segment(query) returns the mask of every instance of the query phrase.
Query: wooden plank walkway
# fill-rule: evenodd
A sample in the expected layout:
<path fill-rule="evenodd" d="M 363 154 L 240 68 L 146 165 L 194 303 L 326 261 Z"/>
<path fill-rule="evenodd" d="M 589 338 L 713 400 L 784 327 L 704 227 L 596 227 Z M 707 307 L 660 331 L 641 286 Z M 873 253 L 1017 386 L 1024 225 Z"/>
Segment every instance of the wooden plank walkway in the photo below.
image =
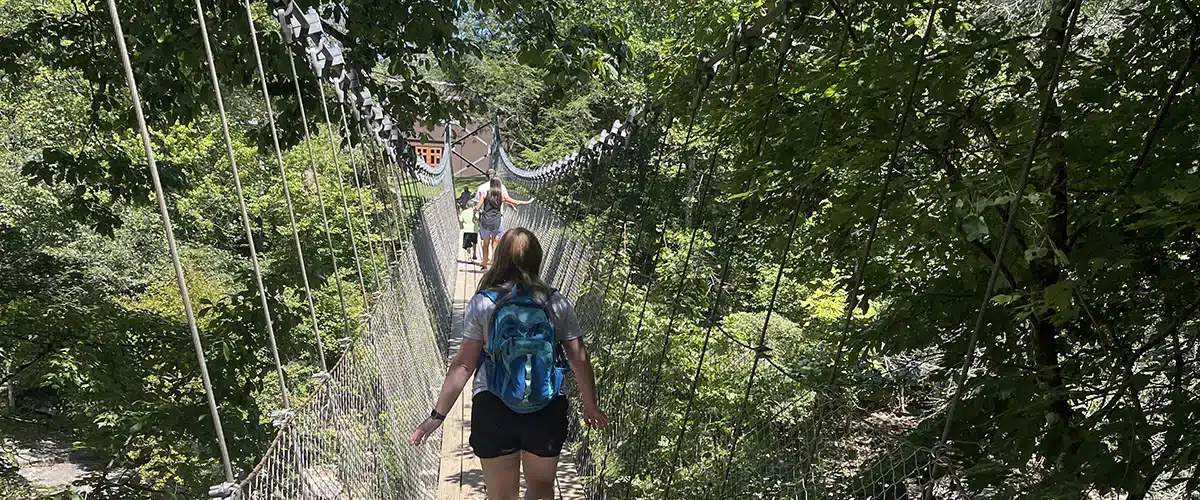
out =
<path fill-rule="evenodd" d="M 437 500 L 486 500 L 486 490 L 483 479 L 483 474 L 479 459 L 475 457 L 469 446 L 471 405 L 471 384 L 469 383 L 443 425 L 439 488 L 436 495 Z M 479 266 L 470 262 L 468 253 L 460 252 L 456 282 L 452 336 L 450 343 L 451 357 L 456 353 L 462 337 L 465 306 L 473 294 L 483 273 Z M 557 498 L 564 500 L 584 500 L 584 492 L 574 461 L 568 450 L 564 449 L 559 464 Z"/>

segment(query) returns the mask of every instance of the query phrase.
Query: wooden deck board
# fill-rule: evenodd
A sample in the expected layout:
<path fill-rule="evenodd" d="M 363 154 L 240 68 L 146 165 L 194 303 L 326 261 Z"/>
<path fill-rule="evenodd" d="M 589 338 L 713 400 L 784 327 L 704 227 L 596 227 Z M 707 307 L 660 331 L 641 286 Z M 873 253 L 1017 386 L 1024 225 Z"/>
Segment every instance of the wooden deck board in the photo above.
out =
<path fill-rule="evenodd" d="M 436 500 L 486 500 L 482 469 L 478 458 L 471 451 L 468 442 L 470 434 L 470 410 L 471 400 L 469 383 L 442 426 L 442 443 L 439 485 Z M 460 252 L 456 282 L 456 293 L 454 299 L 454 313 L 450 356 L 454 355 L 461 340 L 465 305 L 472 295 L 482 274 L 478 266 L 469 262 L 469 255 Z M 556 492 L 557 498 L 565 500 L 581 500 L 585 498 L 582 484 L 569 451 L 565 449 L 560 461 Z"/>

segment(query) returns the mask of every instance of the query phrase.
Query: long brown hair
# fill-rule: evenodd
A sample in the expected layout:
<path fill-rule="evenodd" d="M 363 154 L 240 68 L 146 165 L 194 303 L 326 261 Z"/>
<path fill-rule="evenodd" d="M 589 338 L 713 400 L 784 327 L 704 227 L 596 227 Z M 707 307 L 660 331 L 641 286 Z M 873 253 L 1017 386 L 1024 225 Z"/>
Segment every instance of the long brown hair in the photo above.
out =
<path fill-rule="evenodd" d="M 489 189 L 486 197 L 488 202 L 492 205 L 498 208 L 503 208 L 503 188 L 502 183 L 498 177 L 492 177 L 489 183 Z"/>
<path fill-rule="evenodd" d="M 535 297 L 545 300 L 549 298 L 550 290 L 540 279 L 540 274 L 543 256 L 543 250 L 537 237 L 531 230 L 522 227 L 506 230 L 493 255 L 493 263 L 480 280 L 477 291 L 492 290 L 505 290 L 509 284 L 526 286 L 531 289 Z"/>

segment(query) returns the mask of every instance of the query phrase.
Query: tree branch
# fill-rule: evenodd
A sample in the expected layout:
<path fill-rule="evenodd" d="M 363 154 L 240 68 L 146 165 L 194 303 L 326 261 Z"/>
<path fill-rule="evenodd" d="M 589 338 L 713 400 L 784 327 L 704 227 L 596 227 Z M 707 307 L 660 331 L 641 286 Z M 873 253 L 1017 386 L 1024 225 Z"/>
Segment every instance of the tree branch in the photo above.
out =
<path fill-rule="evenodd" d="M 1168 88 L 1150 129 L 1145 134 L 1141 148 L 1132 168 L 1122 183 L 1096 213 L 1101 216 L 1113 205 L 1118 197 L 1130 188 L 1144 167 L 1158 134 L 1161 130 L 1167 115 L 1182 87 L 1191 69 L 1200 57 L 1200 19 L 1188 4 L 1186 0 L 1178 0 L 1192 22 L 1192 27 L 1187 58 L 1177 72 L 1171 84 Z M 1074 230 L 1069 240 L 1069 246 L 1072 246 L 1084 232 L 1095 224 L 1094 220 Z"/>
<path fill-rule="evenodd" d="M 859 43 L 858 39 L 854 34 L 849 20 L 836 0 L 829 0 L 829 3 L 834 10 L 836 15 L 842 20 L 845 26 L 845 33 L 850 39 L 856 43 Z"/>
<path fill-rule="evenodd" d="M 48 345 L 38 354 L 33 358 L 17 367 L 6 374 L 4 378 L 0 379 L 0 385 L 4 385 L 13 379 L 23 371 L 29 368 L 48 355 L 58 349 L 58 346 L 52 345 Z"/>
<path fill-rule="evenodd" d="M 1010 43 L 1018 43 L 1039 38 L 1042 33 L 1031 33 L 1033 34 L 1022 35 L 1004 39 L 988 44 L 974 46 L 970 46 L 972 50 L 965 52 L 958 52 L 944 51 L 927 57 L 925 61 L 930 62 L 961 55 L 971 55 L 998 47 L 1006 45 Z M 958 48 L 964 47 L 960 45 Z"/>

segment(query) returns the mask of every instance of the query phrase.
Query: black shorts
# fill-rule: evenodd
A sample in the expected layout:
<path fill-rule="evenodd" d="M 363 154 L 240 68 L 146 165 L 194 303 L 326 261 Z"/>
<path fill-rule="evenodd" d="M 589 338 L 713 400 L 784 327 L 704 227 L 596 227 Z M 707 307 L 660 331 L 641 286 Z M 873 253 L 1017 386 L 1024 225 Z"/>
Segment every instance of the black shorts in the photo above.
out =
<path fill-rule="evenodd" d="M 469 442 L 476 456 L 484 459 L 505 456 L 523 450 L 538 456 L 547 458 L 559 456 L 567 436 L 568 412 L 568 401 L 565 396 L 559 395 L 545 408 L 533 413 L 521 414 L 509 409 L 499 397 L 489 391 L 484 391 L 475 395 L 472 400 L 471 431 Z"/>
<path fill-rule="evenodd" d="M 463 233 L 463 238 L 462 249 L 469 249 L 475 247 L 478 241 L 479 233 Z"/>

